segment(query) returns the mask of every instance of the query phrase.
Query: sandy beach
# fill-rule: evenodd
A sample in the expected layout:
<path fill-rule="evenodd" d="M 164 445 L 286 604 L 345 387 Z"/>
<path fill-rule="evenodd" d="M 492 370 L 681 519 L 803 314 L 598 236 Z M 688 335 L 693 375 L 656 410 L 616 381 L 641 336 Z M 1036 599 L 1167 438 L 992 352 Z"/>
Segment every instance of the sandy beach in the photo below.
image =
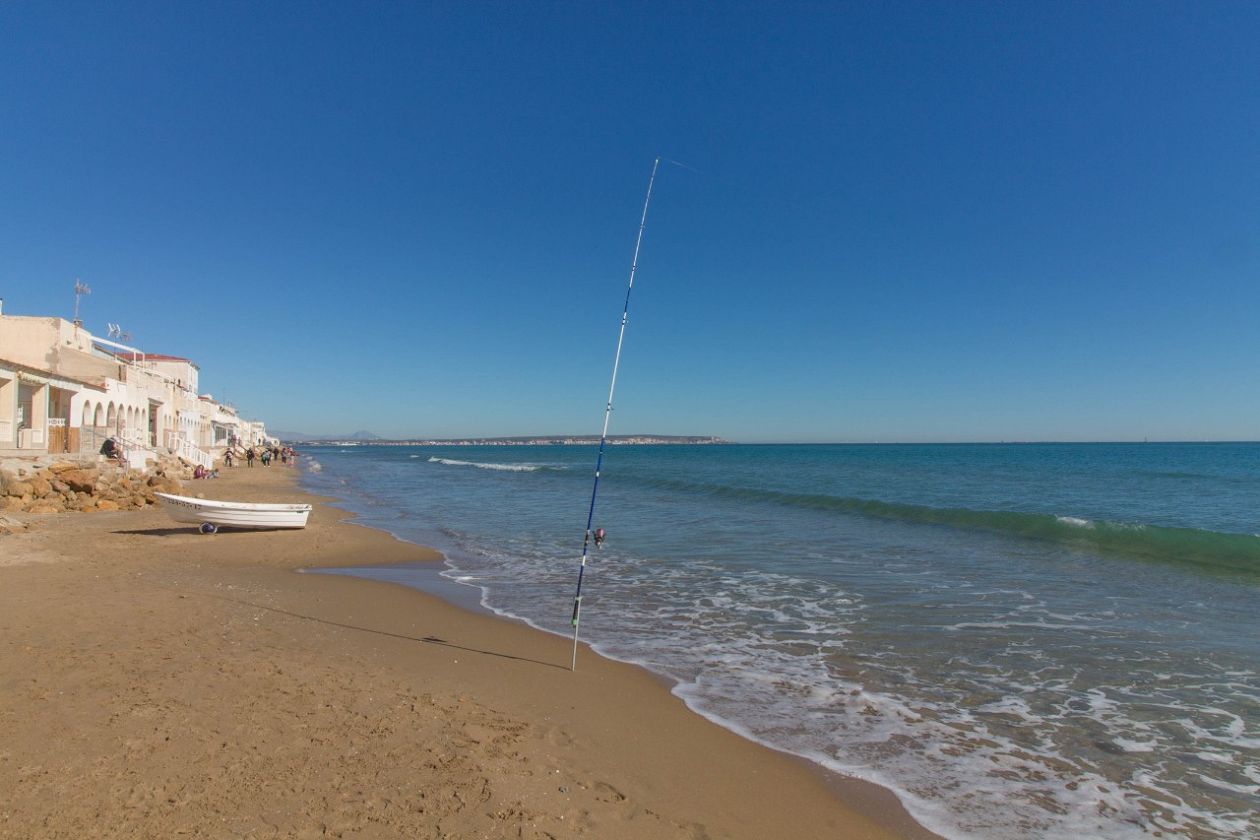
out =
<path fill-rule="evenodd" d="M 171 521 L 161 510 L 20 516 L 31 527 L 0 541 L 0 837 L 481 837 L 878 838 L 930 836 L 907 817 L 893 796 L 871 785 L 827 778 L 802 762 L 751 743 L 694 715 L 652 674 L 581 651 L 577 673 L 568 671 L 568 641 L 400 586 L 339 576 L 298 573 L 301 568 L 435 561 L 435 552 L 344 521 L 346 514 L 298 491 L 293 469 L 227 469 L 219 480 L 189 483 L 188 493 L 256 502 L 307 499 L 317 503 L 308 528 L 298 532 L 223 532 L 210 538 Z"/>

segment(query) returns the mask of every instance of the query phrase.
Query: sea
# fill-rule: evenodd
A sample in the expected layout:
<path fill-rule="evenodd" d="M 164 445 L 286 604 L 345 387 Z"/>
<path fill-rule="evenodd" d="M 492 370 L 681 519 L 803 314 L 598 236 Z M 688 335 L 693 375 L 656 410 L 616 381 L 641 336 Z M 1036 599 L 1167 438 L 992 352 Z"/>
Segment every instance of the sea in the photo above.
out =
<path fill-rule="evenodd" d="M 695 712 L 743 736 L 893 791 L 919 823 L 947 838 L 1260 838 L 1260 443 L 610 446 L 605 453 L 593 525 L 607 530 L 605 545 L 591 552 L 583 585 L 582 636 L 599 654 L 650 668 Z M 445 579 L 467 585 L 486 609 L 567 636 L 596 464 L 595 446 L 357 446 L 305 448 L 303 482 L 311 491 L 337 497 L 359 522 L 443 551 Z M 426 587 L 421 570 L 368 568 L 355 573 Z"/>

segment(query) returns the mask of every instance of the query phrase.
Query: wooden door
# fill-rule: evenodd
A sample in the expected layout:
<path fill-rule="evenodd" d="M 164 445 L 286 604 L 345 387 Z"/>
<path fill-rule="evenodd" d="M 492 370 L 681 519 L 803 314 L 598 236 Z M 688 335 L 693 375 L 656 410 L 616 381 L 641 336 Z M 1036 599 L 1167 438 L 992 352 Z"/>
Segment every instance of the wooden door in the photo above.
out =
<path fill-rule="evenodd" d="M 68 430 L 66 426 L 50 426 L 48 429 L 48 447 L 47 451 L 50 453 L 63 453 L 69 451 L 69 441 Z"/>

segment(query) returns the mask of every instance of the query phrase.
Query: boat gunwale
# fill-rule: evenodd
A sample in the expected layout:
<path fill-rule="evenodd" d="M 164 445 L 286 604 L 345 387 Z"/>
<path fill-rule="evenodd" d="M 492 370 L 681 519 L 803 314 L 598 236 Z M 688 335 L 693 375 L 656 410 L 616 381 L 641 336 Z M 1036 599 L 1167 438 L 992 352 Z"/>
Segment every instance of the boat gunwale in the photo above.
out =
<path fill-rule="evenodd" d="M 177 506 L 186 509 L 229 512 L 292 513 L 309 513 L 314 507 L 309 503 L 267 503 L 237 502 L 189 497 L 166 493 L 158 492 L 154 495 L 166 501 L 175 502 Z"/>

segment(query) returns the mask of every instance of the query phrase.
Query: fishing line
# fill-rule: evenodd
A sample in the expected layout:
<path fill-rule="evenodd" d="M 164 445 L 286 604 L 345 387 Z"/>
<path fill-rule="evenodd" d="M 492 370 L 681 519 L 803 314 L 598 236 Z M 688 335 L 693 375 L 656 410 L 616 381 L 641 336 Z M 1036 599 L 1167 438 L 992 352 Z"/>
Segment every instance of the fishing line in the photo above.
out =
<path fill-rule="evenodd" d="M 689 165 L 673 159 L 663 158 L 664 162 L 669 163 L 688 170 L 697 174 L 704 174 L 699 170 Z"/>
<path fill-rule="evenodd" d="M 644 203 L 630 270 L 608 395 L 594 473 L 594 478 L 583 543 L 580 566 L 571 619 L 573 630 L 573 645 L 571 663 L 571 670 L 575 670 L 584 572 L 588 561 L 593 519 L 612 408 L 616 382 L 628 316 L 628 311 L 653 185 L 661 159 L 657 157 L 654 162 Z"/>

